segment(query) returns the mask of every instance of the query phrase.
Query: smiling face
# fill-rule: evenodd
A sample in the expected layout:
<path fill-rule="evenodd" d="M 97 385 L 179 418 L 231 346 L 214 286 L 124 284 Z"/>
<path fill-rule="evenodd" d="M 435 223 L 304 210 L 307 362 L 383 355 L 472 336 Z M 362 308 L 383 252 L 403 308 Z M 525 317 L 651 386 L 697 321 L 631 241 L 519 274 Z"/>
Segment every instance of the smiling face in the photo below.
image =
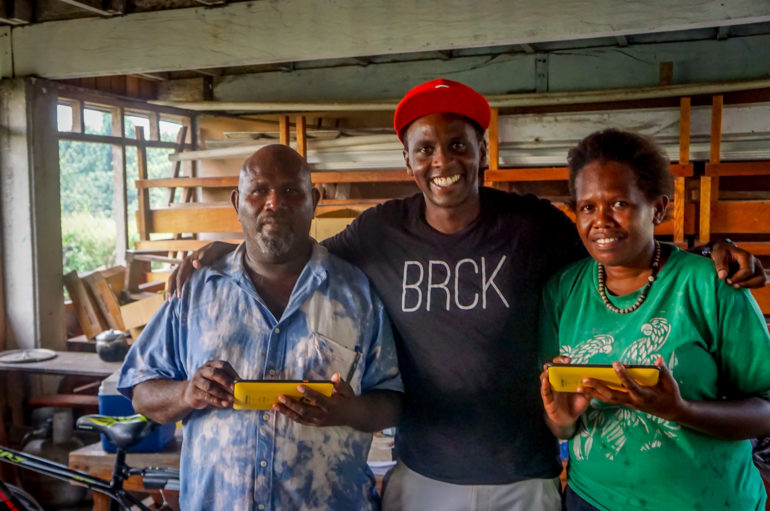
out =
<path fill-rule="evenodd" d="M 479 169 L 486 158 L 486 144 L 473 123 L 464 117 L 452 114 L 431 114 L 417 119 L 408 126 L 404 135 L 405 148 L 403 152 L 408 172 L 413 176 L 426 201 L 427 214 L 433 209 L 477 208 L 479 199 L 478 184 Z"/>
<path fill-rule="evenodd" d="M 286 146 L 272 145 L 263 148 L 246 161 L 240 175 L 238 190 L 233 191 L 232 201 L 247 239 L 250 256 L 262 261 L 280 262 L 303 253 L 310 242 L 309 230 L 318 196 L 318 191 L 312 188 L 309 171 L 302 157 Z"/>
<path fill-rule="evenodd" d="M 663 220 L 669 197 L 663 195 L 651 200 L 647 198 L 637 184 L 637 177 L 632 168 L 627 165 L 613 161 L 594 160 L 580 169 L 575 180 L 576 222 L 580 236 L 586 248 L 594 259 L 603 265 L 633 268 L 644 268 L 649 267 L 654 245 L 654 227 Z"/>

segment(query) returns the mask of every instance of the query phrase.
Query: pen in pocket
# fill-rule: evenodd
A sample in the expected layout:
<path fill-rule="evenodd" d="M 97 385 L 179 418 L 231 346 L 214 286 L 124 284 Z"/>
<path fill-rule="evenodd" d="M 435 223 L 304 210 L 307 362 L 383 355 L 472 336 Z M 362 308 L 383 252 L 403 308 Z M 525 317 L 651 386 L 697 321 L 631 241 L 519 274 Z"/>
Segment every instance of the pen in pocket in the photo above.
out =
<path fill-rule="evenodd" d="M 355 346 L 355 355 L 350 368 L 346 377 L 345 381 L 349 383 L 355 371 L 357 365 L 359 361 L 361 354 L 361 350 L 360 346 Z"/>

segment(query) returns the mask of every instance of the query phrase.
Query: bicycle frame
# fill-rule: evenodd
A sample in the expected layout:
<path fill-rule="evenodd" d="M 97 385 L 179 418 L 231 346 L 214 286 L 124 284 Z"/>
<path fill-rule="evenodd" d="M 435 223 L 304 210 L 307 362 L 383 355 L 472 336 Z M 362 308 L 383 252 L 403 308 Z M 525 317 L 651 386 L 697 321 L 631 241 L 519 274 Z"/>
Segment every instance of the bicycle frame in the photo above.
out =
<path fill-rule="evenodd" d="M 134 506 L 138 507 L 141 511 L 151 511 L 141 501 L 123 488 L 123 481 L 133 475 L 145 476 L 147 472 L 167 473 L 174 474 L 170 470 L 146 468 L 142 469 L 135 469 L 125 465 L 125 451 L 119 449 L 116 453 L 112 482 L 80 471 L 74 470 L 66 466 L 46 459 L 10 449 L 0 446 L 0 461 L 33 471 L 58 479 L 85 486 L 93 491 L 109 496 L 112 500 L 111 509 L 122 509 L 128 511 Z M 174 478 L 168 477 L 167 481 Z"/>

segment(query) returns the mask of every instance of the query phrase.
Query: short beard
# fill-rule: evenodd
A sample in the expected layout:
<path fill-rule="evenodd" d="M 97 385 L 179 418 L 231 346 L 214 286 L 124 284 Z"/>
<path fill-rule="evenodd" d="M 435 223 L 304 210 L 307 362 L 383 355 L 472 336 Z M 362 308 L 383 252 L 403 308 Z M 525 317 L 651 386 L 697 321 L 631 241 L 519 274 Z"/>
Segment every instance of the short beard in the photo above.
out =
<path fill-rule="evenodd" d="M 294 233 L 288 230 L 281 236 L 266 236 L 261 231 L 256 233 L 256 243 L 263 254 L 275 257 L 280 257 L 286 255 L 292 247 L 295 237 Z"/>

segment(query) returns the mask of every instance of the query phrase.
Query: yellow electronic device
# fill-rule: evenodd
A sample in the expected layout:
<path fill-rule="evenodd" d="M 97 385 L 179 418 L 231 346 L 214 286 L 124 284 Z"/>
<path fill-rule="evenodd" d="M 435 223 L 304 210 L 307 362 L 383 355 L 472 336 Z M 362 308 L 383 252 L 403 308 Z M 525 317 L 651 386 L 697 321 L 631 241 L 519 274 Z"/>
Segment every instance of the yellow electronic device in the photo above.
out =
<path fill-rule="evenodd" d="M 582 379 L 587 378 L 599 380 L 611 388 L 617 390 L 625 390 L 622 386 L 620 380 L 611 365 L 585 364 L 549 364 L 547 368 L 549 381 L 553 390 L 560 392 L 576 392 L 578 386 L 582 386 Z M 642 386 L 650 386 L 658 384 L 660 369 L 656 366 L 626 365 L 627 374 L 638 384 Z"/>
<path fill-rule="evenodd" d="M 234 395 L 233 408 L 240 410 L 263 410 L 270 409 L 272 405 L 278 402 L 278 396 L 283 395 L 301 401 L 305 398 L 297 389 L 297 386 L 301 384 L 327 397 L 331 396 L 334 386 L 333 382 L 327 381 L 287 380 L 239 380 L 234 383 L 233 397 Z"/>

